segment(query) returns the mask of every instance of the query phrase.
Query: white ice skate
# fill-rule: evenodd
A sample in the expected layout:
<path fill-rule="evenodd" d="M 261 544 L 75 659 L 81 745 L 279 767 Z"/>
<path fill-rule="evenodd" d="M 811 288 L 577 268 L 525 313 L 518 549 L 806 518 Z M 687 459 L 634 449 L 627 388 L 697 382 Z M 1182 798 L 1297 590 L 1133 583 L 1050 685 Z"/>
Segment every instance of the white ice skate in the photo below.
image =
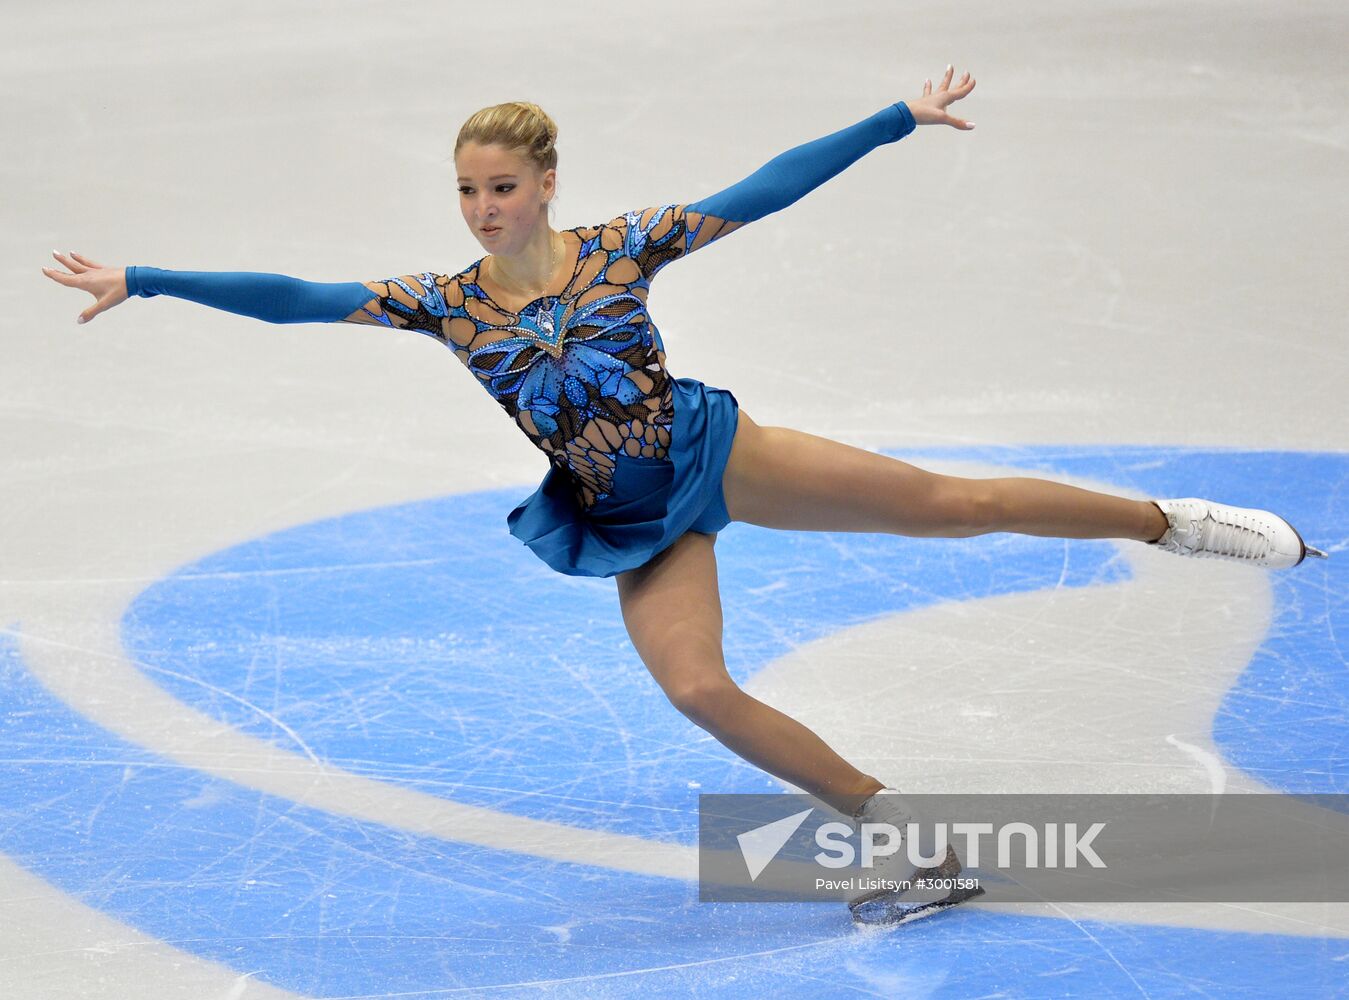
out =
<path fill-rule="evenodd" d="M 1233 507 L 1197 498 L 1184 498 L 1151 501 L 1166 515 L 1169 526 L 1161 538 L 1149 543 L 1167 551 L 1186 556 L 1229 559 L 1267 568 L 1285 568 L 1298 565 L 1308 555 L 1326 559 L 1325 552 L 1305 544 L 1298 532 L 1285 519 L 1265 510 Z"/>
<path fill-rule="evenodd" d="M 893 926 L 931 915 L 984 893 L 980 887 L 953 888 L 948 881 L 960 875 L 962 868 L 953 849 L 948 846 L 945 858 L 941 864 L 932 868 L 916 868 L 907 858 L 907 843 L 902 843 L 898 850 L 884 857 L 860 876 L 861 885 L 847 900 L 854 923 L 876 926 Z M 888 823 L 904 834 L 909 822 L 917 821 L 895 788 L 886 788 L 865 801 L 854 816 L 857 823 Z"/>

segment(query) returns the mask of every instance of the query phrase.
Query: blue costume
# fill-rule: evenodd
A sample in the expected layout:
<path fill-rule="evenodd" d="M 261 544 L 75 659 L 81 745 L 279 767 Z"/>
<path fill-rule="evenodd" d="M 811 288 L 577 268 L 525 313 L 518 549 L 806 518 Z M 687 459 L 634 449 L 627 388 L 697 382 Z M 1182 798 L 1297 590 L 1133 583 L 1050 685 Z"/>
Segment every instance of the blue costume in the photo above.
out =
<path fill-rule="evenodd" d="M 449 347 L 551 462 L 540 488 L 508 514 L 509 530 L 551 567 L 564 574 L 607 577 L 641 565 L 689 530 L 714 533 L 729 523 L 721 482 L 737 426 L 738 404 L 731 392 L 667 374 L 661 336 L 645 309 L 651 281 L 665 265 L 797 200 L 879 145 L 898 141 L 916 128 L 909 107 L 901 101 L 841 131 L 788 150 L 733 186 L 692 204 L 667 204 L 622 215 L 600 225 L 563 231 L 564 242 L 576 261 L 564 290 L 535 299 L 516 312 L 494 302 L 478 281 L 485 257 L 449 277 L 431 272 L 367 282 L 315 283 L 276 274 L 244 272 L 182 272 L 135 265 L 126 269 L 128 295 L 168 294 L 275 323 L 348 321 L 414 330 L 436 338 Z"/>

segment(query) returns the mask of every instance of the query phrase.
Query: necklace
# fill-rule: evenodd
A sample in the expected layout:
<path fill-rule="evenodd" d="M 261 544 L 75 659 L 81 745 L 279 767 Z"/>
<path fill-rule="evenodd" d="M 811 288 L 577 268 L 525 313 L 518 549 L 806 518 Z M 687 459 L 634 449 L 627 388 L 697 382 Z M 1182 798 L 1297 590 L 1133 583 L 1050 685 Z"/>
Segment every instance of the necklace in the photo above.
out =
<path fill-rule="evenodd" d="M 539 295 L 532 297 L 530 301 L 543 296 L 543 295 L 551 281 L 557 265 L 560 249 L 557 242 L 553 242 L 553 255 L 549 273 L 542 288 L 539 289 Z M 493 278 L 501 285 L 508 288 L 500 279 L 494 262 L 496 258 L 492 256 L 493 266 Z"/>

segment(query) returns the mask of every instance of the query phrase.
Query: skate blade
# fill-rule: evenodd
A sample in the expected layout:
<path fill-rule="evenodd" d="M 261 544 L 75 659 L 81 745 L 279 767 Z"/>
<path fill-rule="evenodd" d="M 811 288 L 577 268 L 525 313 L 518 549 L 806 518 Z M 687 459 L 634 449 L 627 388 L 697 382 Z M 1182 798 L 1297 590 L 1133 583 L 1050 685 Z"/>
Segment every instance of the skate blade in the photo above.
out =
<path fill-rule="evenodd" d="M 1293 527 L 1293 531 L 1303 549 L 1302 555 L 1294 565 L 1298 565 L 1308 557 L 1327 559 L 1328 553 L 1307 544 L 1298 531 Z"/>
<path fill-rule="evenodd" d="M 939 900 L 917 903 L 904 903 L 902 896 L 895 898 L 883 896 L 869 900 L 852 908 L 853 923 L 860 926 L 893 927 L 931 916 L 984 894 L 985 890 L 981 888 L 956 890 Z"/>

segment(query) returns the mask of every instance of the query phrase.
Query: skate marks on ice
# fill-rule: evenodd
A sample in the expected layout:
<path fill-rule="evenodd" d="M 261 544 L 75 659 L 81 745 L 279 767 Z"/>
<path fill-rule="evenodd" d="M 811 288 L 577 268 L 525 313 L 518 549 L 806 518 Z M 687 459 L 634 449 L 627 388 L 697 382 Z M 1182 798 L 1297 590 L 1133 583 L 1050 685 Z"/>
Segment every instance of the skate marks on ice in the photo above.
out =
<path fill-rule="evenodd" d="M 413 643 L 413 653 L 396 663 L 393 675 L 379 675 L 364 688 L 354 680 L 372 670 L 372 663 L 343 662 L 353 647 L 335 647 L 318 639 L 331 635 L 337 618 L 304 626 L 284 616 L 278 597 L 297 583 L 296 575 L 267 571 L 287 584 L 272 591 L 273 604 L 262 601 L 265 617 L 282 627 L 270 631 L 202 631 L 167 600 L 139 628 L 125 622 L 127 608 L 145 609 L 145 600 L 129 586 L 101 606 L 73 596 L 64 607 L 54 600 L 10 632 L 21 637 L 23 660 L 14 648 L 7 695 L 23 694 L 27 701 L 9 706 L 20 733 L 29 719 L 29 757 L 47 757 L 48 773 L 34 763 L 28 786 L 10 799 L 14 809 L 28 809 L 25 821 L 13 824 L 5 849 L 18 854 L 73 895 L 168 940 L 209 933 L 209 928 L 159 925 L 147 919 L 157 908 L 153 879 L 164 879 L 140 845 L 177 834 L 193 842 L 161 841 L 159 856 L 188 865 L 180 885 L 205 900 L 215 893 L 217 909 L 235 914 L 232 935 L 256 933 L 258 926 L 279 926 L 301 937 L 316 906 L 330 926 L 364 927 L 355 913 L 369 911 L 373 886 L 387 885 L 394 870 L 397 895 L 380 900 L 385 918 L 424 924 L 427 905 L 446 911 L 446 891 L 457 901 L 444 915 L 449 926 L 492 926 L 500 933 L 501 914 L 523 906 L 533 911 L 522 925 L 552 927 L 545 940 L 582 942 L 596 931 L 592 923 L 571 924 L 579 900 L 576 886 L 590 884 L 601 911 L 619 883 L 638 904 L 623 913 L 606 912 L 601 922 L 650 929 L 650 915 L 686 905 L 686 890 L 678 887 L 678 866 L 687 828 L 668 821 L 644 838 L 600 826 L 596 814 L 619 812 L 684 816 L 697 791 L 671 800 L 665 770 L 673 768 L 702 780 L 705 787 L 734 787 L 749 774 L 691 734 L 686 722 L 646 703 L 649 681 L 633 668 L 631 649 L 623 650 L 621 633 L 593 624 L 587 641 L 573 648 L 592 675 L 556 655 L 561 624 L 577 627 L 561 604 L 558 618 L 521 626 L 517 621 L 484 619 L 481 608 L 457 604 L 467 629 L 497 633 L 466 653 L 497 673 L 462 673 L 455 687 L 425 688 L 428 671 L 434 679 L 445 664 L 429 656 L 430 646 Z M 941 757 L 928 752 L 932 772 L 954 781 L 961 765 L 980 775 L 989 767 L 1003 781 L 1021 780 L 1044 765 L 1043 782 L 1070 781 L 1069 769 L 1055 769 L 1053 757 L 1026 751 L 1018 761 L 1004 740 L 1025 738 L 1021 730 L 998 720 L 999 704 L 988 701 L 988 692 L 1008 691 L 1013 703 L 1021 692 L 1017 663 L 1004 660 L 1001 685 L 957 692 L 957 700 L 942 701 L 942 685 L 967 669 L 978 673 L 979 641 L 990 647 L 999 622 L 998 650 L 1009 648 L 1008 634 L 1021 636 L 1020 662 L 1035 678 L 1037 646 L 1064 668 L 1053 680 L 1060 681 L 1074 659 L 1083 678 L 1118 671 L 1140 684 L 1161 677 L 1148 662 L 1148 652 L 1182 660 L 1179 670 L 1193 672 L 1197 691 L 1176 682 L 1154 701 L 1205 704 L 1210 727 L 1217 702 L 1251 655 L 1271 617 L 1271 595 L 1280 578 L 1223 564 L 1180 560 L 1137 545 L 992 538 L 948 542 L 878 539 L 873 536 L 783 535 L 732 530 L 719 547 L 727 606 L 728 655 L 736 676 L 757 692 L 809 644 L 818 642 L 822 658 L 866 671 L 880 655 L 866 645 L 870 631 L 898 622 L 932 648 L 916 660 L 933 667 L 925 676 L 906 675 L 904 689 L 895 696 L 966 712 L 956 730 L 960 748 Z M 510 649 L 512 664 L 529 665 L 528 684 L 542 693 L 503 723 L 509 727 L 534 726 L 531 738 L 556 753 L 546 734 L 578 728 L 592 757 L 572 757 L 543 779 L 556 787 L 559 775 L 572 774 L 566 795 L 532 796 L 533 807 L 503 800 L 503 811 L 447 800 L 446 795 L 469 791 L 454 784 L 462 759 L 451 755 L 422 761 L 419 780 L 408 779 L 409 761 L 380 756 L 379 732 L 408 722 L 394 709 L 413 692 L 453 696 L 418 711 L 467 730 L 480 723 L 496 739 L 484 710 L 503 708 L 488 699 L 474 702 L 471 693 L 500 672 L 506 637 L 523 636 L 530 641 Z M 1147 789 L 1204 790 L 1212 787 L 1214 761 L 1222 760 L 1200 723 L 1179 714 L 1146 734 L 1129 734 L 1122 750 L 1075 745 L 1080 760 Z M 787 947 L 796 939 L 788 921 L 752 927 L 699 907 L 686 923 L 724 932 L 713 951 L 722 961 L 750 945 L 733 931 L 738 927 Z M 648 956 L 675 962 L 708 960 L 708 941 L 664 942 L 639 930 L 629 939 Z M 1099 716 L 1100 706 L 1084 705 L 1079 722 L 1103 741 L 1126 739 L 1116 731 L 1135 710 L 1125 700 Z M 75 826 L 82 840 L 71 842 L 68 857 L 83 857 L 81 870 L 41 871 L 40 844 L 52 845 L 53 832 Z M 1132 604 L 1156 587 L 1180 604 L 1212 597 L 1185 616 L 1150 618 L 1145 628 Z M 305 989 L 303 961 L 269 954 L 254 941 L 250 953 L 274 982 Z M 513 836 L 518 849 L 537 859 L 524 865 L 530 882 L 550 895 L 547 903 L 530 905 L 523 898 L 520 862 L 490 848 Z M 387 606 L 370 606 L 367 619 L 351 625 L 377 658 L 388 660 L 401 642 L 373 643 Z M 205 885 L 192 871 L 220 873 L 223 859 L 242 850 L 252 858 L 253 877 Z M 257 592 L 236 606 L 223 599 L 192 610 L 203 620 L 221 621 L 260 605 Z M 1279 931 L 1332 934 L 1335 921 L 1289 913 Z M 436 603 L 426 596 L 424 569 L 405 580 L 407 591 L 393 593 L 392 605 Z M 204 655 L 204 648 L 228 639 L 239 644 L 223 658 L 244 659 L 244 672 L 232 674 Z M 927 617 L 964 607 L 968 615 L 949 622 L 946 634 L 976 645 L 942 645 L 942 629 L 927 628 Z M 992 475 L 1025 472 L 1017 464 L 953 463 L 950 471 Z M 400 524 L 365 524 L 365 536 L 385 548 L 395 541 Z M 74 761 L 101 772 L 101 779 L 82 790 L 69 780 Z M 220 842 L 221 856 L 195 855 L 205 820 Z M 328 607 L 328 594 L 309 591 L 306 583 L 292 599 L 298 608 Z M 1195 633 L 1190 623 L 1220 615 L 1239 622 L 1239 626 Z M 364 761 L 333 740 L 338 730 L 351 730 L 355 744 L 374 756 Z M 198 943 L 192 947 L 211 960 L 229 962 L 228 950 Z M 53 690 L 78 712 L 58 721 L 61 706 L 42 703 Z M 1168 914 L 1146 913 L 1126 917 L 1115 907 L 1112 919 L 1167 922 Z M 393 638 L 419 635 L 411 619 L 394 621 Z M 1040 684 L 1042 702 L 1063 702 L 1063 687 Z M 397 735 L 403 747 L 416 747 L 428 738 L 403 728 Z M 280 649 L 312 644 L 313 658 L 276 655 Z M 144 881 L 126 881 L 128 859 L 145 865 Z M 47 686 L 25 691 L 22 675 L 26 666 Z M 832 925 L 818 908 L 808 926 L 827 934 Z M 997 730 L 981 746 L 975 724 L 982 719 Z M 1120 490 L 1114 476 L 1073 480 Z M 361 874 L 337 880 L 321 872 L 340 861 L 341 871 Z M 1311 627 L 1325 624 L 1305 604 L 1298 609 Z M 363 598 L 334 611 L 345 616 L 367 607 Z M 342 699 L 355 705 L 350 715 L 333 715 L 332 707 Z M 808 721 L 829 733 L 830 719 L 802 712 Z M 55 801 L 41 790 L 64 780 L 67 786 Z M 594 690 L 589 707 L 572 704 L 576 693 Z M 361 590 L 360 574 L 353 570 L 341 587 Z M 883 651 L 891 663 L 906 645 L 893 642 Z M 359 532 L 360 524 L 345 518 L 336 533 Z M 386 973 L 371 969 L 365 983 L 387 983 Z M 460 851 L 456 845 L 484 840 L 481 852 Z M 654 722 L 650 728 L 625 727 L 630 717 Z M 1210 659 L 1219 665 L 1211 678 L 1197 665 Z M 548 690 L 569 677 L 577 684 L 571 691 Z M 1229 765 L 1222 772 L 1231 783 L 1246 780 Z M 595 966 L 577 961 L 569 971 L 582 976 Z M 607 668 L 599 650 L 613 644 L 613 663 Z M 636 874 L 645 868 L 664 877 L 653 883 Z M 106 874 L 122 872 L 120 897 Z M 742 591 L 751 570 L 768 574 Z M 426 777 L 437 770 L 450 775 L 438 786 Z M 597 620 L 606 614 L 600 598 L 592 591 Z M 541 579 L 537 596 L 546 605 L 551 594 Z M 409 978 L 424 982 L 425 969 L 408 969 Z M 174 635 L 186 631 L 191 642 L 175 647 Z M 935 668 L 954 659 L 961 669 L 943 672 Z M 136 654 L 129 659 L 123 641 L 130 634 Z M 340 565 L 357 566 L 362 562 L 336 554 Z M 638 877 L 629 886 L 621 878 L 625 867 Z M 527 939 L 513 942 L 527 952 L 538 946 Z M 1096 590 L 1104 594 L 1105 605 L 1073 603 L 1096 600 Z M 612 739 L 595 738 L 605 725 L 612 727 Z M 100 850 L 119 837 L 129 846 Z M 790 689 L 776 702 L 790 710 Z M 1058 608 L 1078 608 L 1080 617 L 1058 613 Z M 606 772 L 616 773 L 621 784 L 606 783 Z M 1085 621 L 1098 624 L 1102 632 L 1097 639 Z M 1195 586 L 1211 577 L 1215 590 Z M 269 794 L 240 795 L 241 787 Z M 1047 711 L 1041 706 L 1036 717 L 1044 725 Z M 625 756 L 612 759 L 615 741 Z M 1263 580 L 1263 588 L 1246 583 L 1251 577 Z M 990 616 L 995 625 L 980 626 L 978 620 Z M 239 722 L 240 711 L 251 717 L 248 726 Z M 610 872 L 597 884 L 593 871 Z M 484 765 L 469 777 L 487 777 Z M 27 850 L 16 838 L 31 835 Z M 48 711 L 50 724 L 35 721 Z M 1090 695 L 1085 685 L 1073 697 Z M 1127 467 L 1116 461 L 1109 473 Z M 612 847 L 608 858 L 593 857 Z M 1202 760 L 1183 747 L 1197 748 Z M 481 756 L 481 744 L 468 747 Z M 251 685 L 235 684 L 243 676 Z"/>

